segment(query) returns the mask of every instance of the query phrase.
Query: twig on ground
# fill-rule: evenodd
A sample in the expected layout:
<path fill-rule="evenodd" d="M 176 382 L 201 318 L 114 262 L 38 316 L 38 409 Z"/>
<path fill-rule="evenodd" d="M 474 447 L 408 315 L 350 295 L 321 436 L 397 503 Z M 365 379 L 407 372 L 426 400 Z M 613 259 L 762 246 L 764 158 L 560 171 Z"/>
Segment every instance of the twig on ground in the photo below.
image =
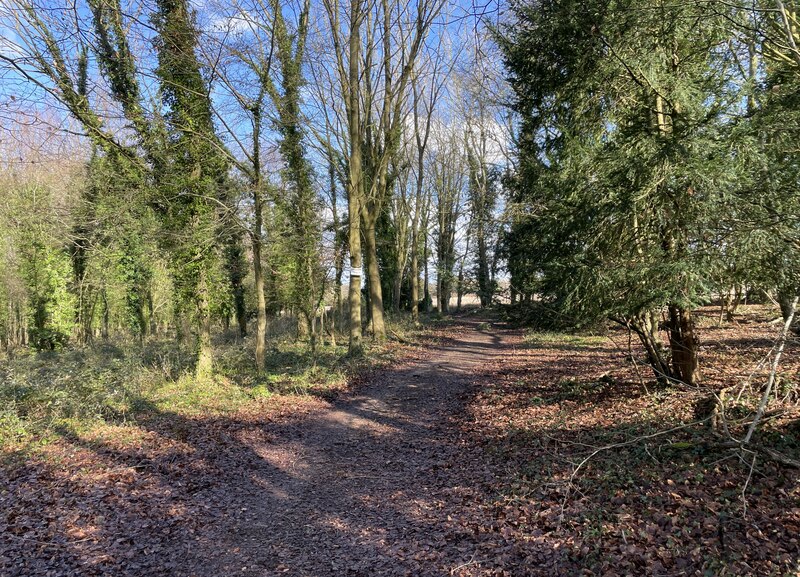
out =
<path fill-rule="evenodd" d="M 90 537 L 78 540 L 63 543 L 44 541 L 39 540 L 16 535 L 8 532 L 7 531 L 6 535 L 12 538 L 28 542 L 36 543 L 41 545 L 53 547 L 69 547 L 73 545 L 93 540 L 96 538 L 94 537 Z"/>
<path fill-rule="evenodd" d="M 755 464 L 757 457 L 757 453 L 754 453 L 752 460 L 750 464 L 749 472 L 747 478 L 743 487 L 741 495 L 743 504 L 743 518 L 746 518 L 747 514 L 747 503 L 746 492 L 749 485 L 755 468 Z"/>
<path fill-rule="evenodd" d="M 774 461 L 789 467 L 800 469 L 800 461 L 792 458 L 774 449 L 752 442 L 745 446 L 742 442 L 735 440 L 717 443 L 707 443 L 707 447 L 721 449 L 733 449 L 741 451 L 757 452 L 761 452 L 768 456 Z"/>
<path fill-rule="evenodd" d="M 771 357 L 775 347 L 773 346 L 767 353 L 756 365 L 747 377 L 743 383 L 737 395 L 735 402 L 739 402 L 746 388 L 748 388 L 751 384 L 754 376 L 769 359 Z"/>
<path fill-rule="evenodd" d="M 472 554 L 472 556 L 468 562 L 462 564 L 455 567 L 450 570 L 450 575 L 455 575 L 458 570 L 466 567 L 474 563 L 475 555 L 476 557 L 477 552 Z"/>
<path fill-rule="evenodd" d="M 654 438 L 696 426 L 702 424 L 710 419 L 710 416 L 701 420 L 695 421 L 665 430 L 647 435 L 640 436 L 623 442 L 606 445 L 595 449 L 594 451 L 577 464 L 567 482 L 567 487 L 564 498 L 562 502 L 561 512 L 559 516 L 559 526 L 563 519 L 567 501 L 570 495 L 570 491 L 579 472 L 590 460 L 600 453 L 608 450 L 620 448 L 636 444 L 645 440 Z"/>

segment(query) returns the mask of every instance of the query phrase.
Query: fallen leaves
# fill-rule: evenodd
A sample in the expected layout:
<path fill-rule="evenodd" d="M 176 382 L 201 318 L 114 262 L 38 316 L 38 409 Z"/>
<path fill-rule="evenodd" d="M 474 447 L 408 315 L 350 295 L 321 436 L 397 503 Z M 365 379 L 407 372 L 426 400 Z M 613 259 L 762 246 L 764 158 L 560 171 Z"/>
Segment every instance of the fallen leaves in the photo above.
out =
<path fill-rule="evenodd" d="M 797 477 L 771 462 L 758 462 L 746 491 L 742 488 L 749 469 L 729 454 L 704 450 L 693 438 L 701 432 L 689 428 L 639 442 L 633 440 L 693 420 L 692 392 L 642 386 L 625 354 L 602 338 L 559 340 L 555 335 L 526 345 L 520 332 L 498 327 L 480 332 L 472 324 L 441 327 L 433 340 L 383 370 L 360 377 L 358 386 L 336 396 L 277 399 L 268 411 L 257 401 L 231 416 L 190 418 L 164 414 L 130 427 L 135 433 L 97 437 L 73 434 L 31 458 L 0 469 L 0 577 L 138 576 L 213 577 L 225 575 L 395 576 L 720 575 L 792 575 L 800 558 L 800 497 Z M 724 387 L 770 344 L 757 322 L 717 331 L 705 350 L 708 379 Z M 624 444 L 596 454 L 573 476 L 576 466 L 600 446 Z"/>
<path fill-rule="evenodd" d="M 490 384 L 477 390 L 466 426 L 474 439 L 502 456 L 508 472 L 506 499 L 533 504 L 539 509 L 529 525 L 516 531 L 517 540 L 540 532 L 547 536 L 553 547 L 567 552 L 568 561 L 559 574 L 583 574 L 792 575 L 798 572 L 800 517 L 791 510 L 800 500 L 796 473 L 770 462 L 760 462 L 748 488 L 744 491 L 750 463 L 739 462 L 732 453 L 710 451 L 695 439 L 708 434 L 702 428 L 683 426 L 695 419 L 690 409 L 701 391 L 656 388 L 651 382 L 643 387 L 625 353 L 594 337 L 579 345 L 553 336 L 521 345 L 496 366 L 488 367 Z M 706 386 L 726 387 L 771 347 L 768 324 L 761 322 L 712 330 L 715 340 L 705 346 Z M 797 374 L 798 359 L 784 366 L 784 374 Z M 662 432 L 675 428 L 668 436 Z"/>

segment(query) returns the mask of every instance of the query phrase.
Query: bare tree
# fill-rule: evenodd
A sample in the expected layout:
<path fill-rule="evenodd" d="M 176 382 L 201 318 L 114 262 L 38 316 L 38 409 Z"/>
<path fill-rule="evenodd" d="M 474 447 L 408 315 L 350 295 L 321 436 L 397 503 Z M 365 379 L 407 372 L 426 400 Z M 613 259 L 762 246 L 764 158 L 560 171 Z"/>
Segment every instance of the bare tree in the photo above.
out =
<path fill-rule="evenodd" d="M 377 254 L 376 224 L 394 183 L 390 168 L 400 149 L 409 85 L 421 48 L 442 6 L 441 0 L 425 0 L 412 6 L 395 0 L 382 0 L 373 4 L 353 0 L 349 6 L 349 27 L 343 28 L 341 20 L 341 7 L 338 0 L 325 0 L 332 46 L 337 58 L 336 63 L 340 88 L 345 106 L 349 137 L 348 178 L 348 205 L 351 270 L 350 293 L 351 334 L 350 349 L 354 354 L 361 350 L 360 286 L 362 275 L 361 227 L 364 236 L 371 320 L 374 338 L 378 340 L 385 338 L 384 308 Z M 348 47 L 345 59 L 344 42 Z"/>
<path fill-rule="evenodd" d="M 463 212 L 463 202 L 467 179 L 463 168 L 463 138 L 456 129 L 450 128 L 442 131 L 436 138 L 436 149 L 430 166 L 432 182 L 436 205 L 436 218 L 437 296 L 439 313 L 445 314 L 449 312 L 449 303 L 452 292 L 456 259 L 456 238 L 459 222 Z"/>
<path fill-rule="evenodd" d="M 412 80 L 413 103 L 412 108 L 414 131 L 415 156 L 414 171 L 416 177 L 411 234 L 411 294 L 412 318 L 415 323 L 419 323 L 420 279 L 419 263 L 420 251 L 420 226 L 429 204 L 425 188 L 425 164 L 428 145 L 431 134 L 431 124 L 436 104 L 444 87 L 448 70 L 443 71 L 439 56 L 442 52 L 436 51 L 429 62 L 427 75 L 415 74 Z M 425 278 L 425 295 L 427 298 L 427 272 Z M 427 239 L 427 226 L 425 226 L 422 233 Z M 427 267 L 427 249 L 423 257 Z"/>

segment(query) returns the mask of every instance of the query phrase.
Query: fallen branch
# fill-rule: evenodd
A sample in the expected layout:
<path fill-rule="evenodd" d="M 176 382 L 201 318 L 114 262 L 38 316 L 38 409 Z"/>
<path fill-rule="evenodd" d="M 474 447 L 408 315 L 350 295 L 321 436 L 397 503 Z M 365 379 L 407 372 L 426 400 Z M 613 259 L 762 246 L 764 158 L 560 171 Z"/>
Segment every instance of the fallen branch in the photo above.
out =
<path fill-rule="evenodd" d="M 715 443 L 707 443 L 706 446 L 713 449 L 736 449 L 741 451 L 756 452 L 762 453 L 770 458 L 774 461 L 789 467 L 800 469 L 800 461 L 792 458 L 776 450 L 757 443 L 750 443 L 746 445 L 736 441 L 726 441 Z"/>
<path fill-rule="evenodd" d="M 472 556 L 469 561 L 468 561 L 457 566 L 452 568 L 450 571 L 450 575 L 455 575 L 458 570 L 465 568 L 475 563 L 475 557 L 477 554 L 477 552 L 472 554 Z"/>
<path fill-rule="evenodd" d="M 768 381 L 757 410 L 756 415 L 748 430 L 746 435 L 742 442 L 745 445 L 749 443 L 754 432 L 764 412 L 776 379 L 779 362 L 783 352 L 789 331 L 793 322 L 798 301 L 798 296 L 795 296 L 792 302 L 789 314 L 787 317 L 780 335 L 777 350 L 773 360 Z"/>
<path fill-rule="evenodd" d="M 800 461 L 791 458 L 771 448 L 767 447 L 758 447 L 758 449 L 762 451 L 768 455 L 771 459 L 784 465 L 790 467 L 800 469 Z"/>
<path fill-rule="evenodd" d="M 403 344 L 409 345 L 413 345 L 417 343 L 414 342 L 409 340 L 402 337 L 393 331 L 389 330 L 389 336 L 390 338 L 399 342 Z"/>

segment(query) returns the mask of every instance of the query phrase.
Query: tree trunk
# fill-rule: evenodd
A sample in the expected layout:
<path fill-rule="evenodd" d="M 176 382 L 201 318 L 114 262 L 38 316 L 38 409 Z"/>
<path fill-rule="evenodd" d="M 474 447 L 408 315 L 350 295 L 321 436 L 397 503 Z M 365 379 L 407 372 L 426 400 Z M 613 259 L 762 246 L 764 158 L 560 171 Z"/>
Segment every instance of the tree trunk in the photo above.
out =
<path fill-rule="evenodd" d="M 253 159 L 252 192 L 254 216 L 253 227 L 250 234 L 252 248 L 254 280 L 257 302 L 257 320 L 255 352 L 256 364 L 256 369 L 259 373 L 264 370 L 266 361 L 266 345 L 267 315 L 264 273 L 262 259 L 263 198 L 261 188 L 260 140 L 261 118 L 261 106 L 260 101 L 253 111 Z"/>
<path fill-rule="evenodd" d="M 102 321 L 101 336 L 104 340 L 108 340 L 109 336 L 109 328 L 110 314 L 106 291 L 104 287 L 101 294 L 103 307 L 102 316 Z"/>
<path fill-rule="evenodd" d="M 795 290 L 779 290 L 777 296 L 783 320 L 786 321 L 790 318 L 794 319 L 789 328 L 790 331 L 796 333 L 800 333 L 800 323 L 798 323 L 794 315 L 794 302 L 797 291 Z"/>
<path fill-rule="evenodd" d="M 350 324 L 349 355 L 360 355 L 363 351 L 361 319 L 361 283 L 363 274 L 360 229 L 360 217 L 364 186 L 362 170 L 362 146 L 360 103 L 360 82 L 361 40 L 360 28 L 363 7 L 362 0 L 356 0 L 351 4 L 348 52 L 348 67 L 347 90 L 345 99 L 350 145 L 348 184 L 348 236 L 351 267 L 349 289 Z"/>
<path fill-rule="evenodd" d="M 419 254 L 420 250 L 419 243 L 419 226 L 421 207 L 422 177 L 419 175 L 417 182 L 417 194 L 415 200 L 414 216 L 412 223 L 411 254 L 410 270 L 411 280 L 411 312 L 412 320 L 415 325 L 419 324 L 420 277 L 419 264 Z M 420 166 L 420 174 L 422 167 Z"/>
<path fill-rule="evenodd" d="M 330 343 L 334 349 L 336 346 L 336 338 L 337 316 L 341 316 L 341 302 L 342 282 L 344 251 L 344 241 L 340 229 L 341 224 L 339 218 L 337 204 L 337 195 L 333 154 L 331 151 L 329 159 L 329 182 L 332 208 L 334 240 L 334 259 L 335 269 L 334 296 L 333 309 L 329 318 L 330 334 L 331 338 Z"/>
<path fill-rule="evenodd" d="M 743 287 L 741 284 L 737 284 L 734 288 L 734 293 L 729 307 L 726 313 L 727 320 L 732 323 L 738 308 L 742 301 L 743 293 Z"/>
<path fill-rule="evenodd" d="M 440 314 L 446 314 L 450 312 L 449 307 L 449 303 L 452 292 L 453 274 L 455 265 L 453 252 L 454 246 L 453 240 L 450 234 L 442 235 L 440 231 L 440 238 L 438 239 L 437 254 L 437 297 L 439 310 Z"/>
<path fill-rule="evenodd" d="M 662 385 L 668 385 L 673 377 L 671 368 L 668 360 L 664 356 L 663 348 L 657 337 L 657 333 L 653 333 L 649 326 L 648 313 L 636 319 L 628 319 L 619 322 L 636 333 L 645 350 L 648 362 L 658 383 Z"/>
<path fill-rule="evenodd" d="M 441 268 L 437 277 L 437 297 L 439 313 L 441 314 L 445 314 L 449 313 L 449 302 L 451 294 L 449 283 L 443 277 Z"/>
<path fill-rule="evenodd" d="M 255 349 L 256 367 L 259 372 L 264 370 L 266 358 L 266 346 L 267 314 L 266 307 L 265 286 L 261 253 L 261 218 L 257 215 L 252 236 L 251 234 L 254 265 L 254 281 L 257 300 L 257 326 L 255 338 L 256 342 Z"/>
<path fill-rule="evenodd" d="M 236 294 L 234 296 L 236 317 L 240 336 L 244 338 L 247 334 L 247 317 L 245 303 L 245 293 L 243 285 L 238 285 Z"/>
<path fill-rule="evenodd" d="M 412 79 L 414 132 L 416 144 L 416 184 L 411 239 L 411 291 L 412 319 L 415 325 L 419 325 L 419 301 L 420 297 L 419 284 L 420 223 L 424 211 L 426 215 L 423 221 L 425 229 L 427 229 L 427 197 L 423 188 L 425 173 L 425 153 L 429 137 L 433 110 L 438 93 L 438 88 L 429 92 L 430 105 L 427 109 L 424 125 L 421 127 L 419 106 L 420 92 L 418 88 L 418 78 L 416 74 Z M 427 265 L 425 271 L 425 281 L 427 286 Z M 427 243 L 424 258 L 427 259 Z M 425 293 L 427 297 L 427 287 Z"/>
<path fill-rule="evenodd" d="M 426 194 L 424 209 L 420 231 L 423 236 L 423 293 L 424 309 L 426 313 L 430 313 L 432 308 L 432 299 L 430 293 L 429 262 L 430 252 L 428 230 L 430 220 L 431 198 L 431 194 Z"/>
<path fill-rule="evenodd" d="M 668 325 L 673 377 L 688 385 L 696 385 L 699 379 L 698 366 L 698 340 L 691 311 L 672 303 L 668 308 Z"/>
<path fill-rule="evenodd" d="M 87 242 L 85 237 L 89 233 L 82 227 L 78 227 L 75 234 L 76 238 L 74 242 L 74 247 L 71 254 L 74 277 L 74 289 L 76 308 L 75 313 L 75 317 L 77 332 L 76 337 L 79 345 L 84 345 L 89 343 L 91 339 L 91 331 L 90 333 L 91 320 L 87 323 L 88 312 L 87 306 L 90 301 L 90 292 L 85 282 L 86 278 Z"/>
<path fill-rule="evenodd" d="M 317 337 L 316 314 L 317 313 L 313 312 L 308 316 L 305 312 L 301 315 L 304 321 L 304 324 L 308 327 L 307 331 L 307 335 L 310 351 L 313 359 L 316 355 Z"/>
<path fill-rule="evenodd" d="M 399 316 L 400 310 L 400 306 L 402 283 L 402 269 L 398 268 L 397 273 L 393 281 L 392 307 L 395 314 Z"/>
<path fill-rule="evenodd" d="M 309 321 L 309 317 L 305 310 L 301 310 L 295 309 L 294 313 L 296 320 L 296 334 L 297 340 L 302 342 L 309 341 L 311 334 L 311 325 Z"/>
<path fill-rule="evenodd" d="M 464 268 L 466 259 L 469 253 L 470 238 L 468 233 L 467 235 L 465 250 L 460 260 L 457 284 L 457 312 L 460 312 L 462 308 L 462 302 L 465 291 L 464 282 Z"/>
<path fill-rule="evenodd" d="M 211 335 L 211 315 L 208 294 L 208 289 L 205 271 L 201 271 L 201 277 L 198 285 L 197 308 L 197 359 L 195 373 L 196 379 L 204 379 L 209 377 L 213 372 L 213 349 Z"/>
<path fill-rule="evenodd" d="M 429 272 L 427 236 L 423 253 L 424 257 L 423 264 L 424 268 L 423 289 L 424 309 L 426 313 L 431 313 L 432 299 L 430 293 Z"/>
<path fill-rule="evenodd" d="M 412 238 L 411 273 L 411 310 L 412 320 L 416 326 L 419 322 L 419 278 L 418 253 L 416 233 Z"/>
<path fill-rule="evenodd" d="M 354 234 L 353 227 L 351 224 L 349 235 L 350 239 L 351 255 L 350 260 L 351 266 L 351 270 L 348 295 L 350 323 L 349 354 L 354 356 L 359 355 L 363 352 L 362 332 L 361 323 L 361 279 L 362 261 L 360 251 L 360 233 L 357 226 Z M 359 217 L 355 214 L 356 223 Z M 353 253 L 355 246 L 358 252 Z M 358 273 L 354 275 L 354 271 Z"/>
<path fill-rule="evenodd" d="M 148 287 L 146 294 L 147 318 L 147 322 L 148 326 L 147 331 L 147 336 L 150 337 L 156 335 L 157 325 L 155 318 L 155 310 L 152 287 Z M 92 309 L 95 307 L 92 304 Z"/>
<path fill-rule="evenodd" d="M 464 292 L 464 284 L 463 263 L 462 263 L 459 270 L 457 292 L 457 301 L 456 312 L 461 312 L 462 308 L 462 304 Z"/>
<path fill-rule="evenodd" d="M 337 345 L 336 336 L 336 318 L 339 313 L 341 296 L 340 298 L 341 287 L 341 283 L 336 283 L 335 291 L 337 291 L 334 300 L 333 307 L 330 314 L 329 323 L 330 343 L 331 347 L 335 349 Z"/>
<path fill-rule="evenodd" d="M 242 240 L 239 234 L 235 232 L 228 232 L 226 240 L 226 267 L 228 272 L 234 308 L 234 312 L 240 337 L 245 337 L 247 333 L 247 322 L 245 302 L 245 289 L 243 283 L 243 279 L 245 275 L 244 269 L 245 265 L 243 255 Z M 228 319 L 226 319 L 226 330 L 228 327 Z"/>
<path fill-rule="evenodd" d="M 318 327 L 319 343 L 324 347 L 325 345 L 325 334 L 326 308 L 324 304 L 323 304 L 319 313 L 319 329 Z"/>
<path fill-rule="evenodd" d="M 477 239 L 478 273 L 478 281 L 480 293 L 480 304 L 482 308 L 488 307 L 491 303 L 493 291 L 488 254 L 485 231 L 483 222 L 479 222 L 476 228 Z"/>
<path fill-rule="evenodd" d="M 374 340 L 380 342 L 386 339 L 386 333 L 384 314 L 384 308 L 377 252 L 375 221 L 374 215 L 365 215 L 364 229 L 364 236 L 366 247 L 366 261 L 368 268 L 368 288 L 370 300 L 370 315 Z"/>

